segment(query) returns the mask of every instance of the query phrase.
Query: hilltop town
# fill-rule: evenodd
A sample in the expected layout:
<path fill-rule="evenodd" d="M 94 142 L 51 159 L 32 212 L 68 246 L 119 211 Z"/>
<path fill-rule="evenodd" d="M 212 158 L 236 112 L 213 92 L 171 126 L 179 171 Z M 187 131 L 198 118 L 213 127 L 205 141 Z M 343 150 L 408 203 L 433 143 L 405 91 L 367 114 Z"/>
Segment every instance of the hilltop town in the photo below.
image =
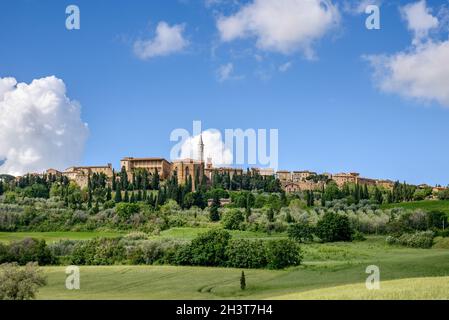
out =
<path fill-rule="evenodd" d="M 204 144 L 202 138 L 199 139 L 197 159 L 182 159 L 171 161 L 161 157 L 149 157 L 143 158 L 125 157 L 120 160 L 120 170 L 125 170 L 130 181 L 132 181 L 136 171 L 145 171 L 150 175 L 158 174 L 160 181 L 166 181 L 176 174 L 179 185 L 184 185 L 187 181 L 189 176 L 193 178 L 198 175 L 199 180 L 206 179 L 206 184 L 210 184 L 213 178 L 213 174 L 227 175 L 231 178 L 235 175 L 242 175 L 246 173 L 263 177 L 274 177 L 278 179 L 283 190 L 287 193 L 293 193 L 303 191 L 307 191 L 322 190 L 329 181 L 334 181 L 340 189 L 347 184 L 375 186 L 384 190 L 392 190 L 395 182 L 390 180 L 361 177 L 359 173 L 354 172 L 346 173 L 319 173 L 307 170 L 297 171 L 276 170 L 269 168 L 259 168 L 253 167 L 249 169 L 245 170 L 241 168 L 227 167 L 214 167 L 210 157 L 204 162 Z M 111 162 L 106 165 L 98 166 L 73 166 L 63 171 L 59 171 L 55 169 L 48 169 L 44 174 L 56 176 L 63 176 L 76 183 L 82 188 L 87 187 L 90 175 L 98 174 L 102 174 L 111 182 L 113 178 L 121 178 L 116 174 Z M 432 187 L 425 184 L 417 186 L 422 189 L 427 188 L 431 188 L 434 194 L 447 189 L 447 188 L 439 186 Z M 192 179 L 192 189 L 196 188 L 195 184 L 197 179 Z"/>

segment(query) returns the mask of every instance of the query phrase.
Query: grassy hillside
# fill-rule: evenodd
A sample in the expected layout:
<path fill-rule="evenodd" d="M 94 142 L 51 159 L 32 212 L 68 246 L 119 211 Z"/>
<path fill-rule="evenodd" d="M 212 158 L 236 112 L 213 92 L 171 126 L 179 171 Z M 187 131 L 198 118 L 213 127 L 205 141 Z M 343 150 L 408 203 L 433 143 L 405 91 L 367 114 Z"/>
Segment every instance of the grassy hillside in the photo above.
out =
<path fill-rule="evenodd" d="M 128 234 L 125 232 L 107 232 L 96 231 L 92 232 L 0 232 L 0 242 L 6 242 L 20 240 L 27 238 L 31 238 L 44 239 L 48 243 L 54 242 L 65 239 L 74 240 L 86 240 L 98 237 L 115 237 Z M 191 240 L 201 233 L 206 232 L 212 228 L 170 228 L 172 229 L 162 231 L 158 236 L 150 236 L 150 239 L 156 239 L 161 238 L 168 239 Z M 273 238 L 286 237 L 287 234 L 277 233 L 270 236 L 262 232 L 240 231 L 229 231 L 234 238 L 251 238 L 268 239 Z"/>
<path fill-rule="evenodd" d="M 30 238 L 43 239 L 48 243 L 55 242 L 66 239 L 73 240 L 86 240 L 101 236 L 102 237 L 116 237 L 124 234 L 123 233 L 117 232 L 0 232 L 0 242 L 5 242 L 21 240 L 26 238 Z"/>
<path fill-rule="evenodd" d="M 394 300 L 407 299 L 412 300 L 449 299 L 449 277 L 435 277 L 433 278 L 416 278 L 386 281 L 381 284 L 380 290 L 367 290 L 364 283 L 321 289 L 275 297 L 273 299 L 290 300 L 311 300 L 334 299 L 342 300 L 354 299 L 367 300 L 365 299 L 386 300 Z"/>
<path fill-rule="evenodd" d="M 423 201 L 407 202 L 403 203 L 393 204 L 387 204 L 382 206 L 382 208 L 386 209 L 391 208 L 395 208 L 416 209 L 421 209 L 427 211 L 441 211 L 446 213 L 449 214 L 449 200 L 440 201 L 436 200 L 425 200 Z"/>
<path fill-rule="evenodd" d="M 382 237 L 371 237 L 364 242 L 303 245 L 304 262 L 302 266 L 281 271 L 261 270 L 245 270 L 247 286 L 247 290 L 241 292 L 239 284 L 241 269 L 191 267 L 155 266 L 121 266 L 99 267 L 81 267 L 81 291 L 70 291 L 65 289 L 65 267 L 43 267 L 50 283 L 38 293 L 38 299 L 224 299 L 228 298 L 245 299 L 265 299 L 288 296 L 295 299 L 297 294 L 328 295 L 331 299 L 335 291 L 334 287 L 350 285 L 346 293 L 346 298 L 361 298 L 360 291 L 368 275 L 364 272 L 367 266 L 373 264 L 380 267 L 382 285 L 387 289 L 392 286 L 386 281 L 401 279 L 435 277 L 449 277 L 449 249 L 416 249 L 388 246 Z M 387 295 L 397 295 L 407 297 L 411 293 L 408 289 L 410 281 L 405 280 L 396 284 L 397 291 L 382 291 Z M 436 298 L 447 298 L 447 293 L 437 288 L 427 290 Z M 331 291 L 315 292 L 309 291 L 326 289 Z M 424 288 L 430 288 L 432 284 L 423 284 Z"/>

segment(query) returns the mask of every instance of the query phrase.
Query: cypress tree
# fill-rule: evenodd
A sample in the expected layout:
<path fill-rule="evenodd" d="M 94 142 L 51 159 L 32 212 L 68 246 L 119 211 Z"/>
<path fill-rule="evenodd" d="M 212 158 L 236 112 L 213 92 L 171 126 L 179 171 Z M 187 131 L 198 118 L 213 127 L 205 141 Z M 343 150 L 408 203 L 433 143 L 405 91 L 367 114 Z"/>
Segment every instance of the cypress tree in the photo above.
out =
<path fill-rule="evenodd" d="M 218 194 L 219 193 L 215 193 L 213 197 L 212 205 L 211 206 L 209 212 L 210 221 L 214 222 L 219 221 L 220 218 L 218 210 L 221 204 L 220 201 Z"/>
<path fill-rule="evenodd" d="M 142 201 L 143 195 L 142 197 L 142 192 L 140 189 L 137 194 L 137 199 L 135 199 L 139 202 Z"/>
<path fill-rule="evenodd" d="M 369 199 L 369 192 L 368 187 L 365 183 L 364 188 L 364 199 Z"/>
<path fill-rule="evenodd" d="M 120 174 L 120 178 L 121 186 L 122 190 L 127 190 L 129 185 L 127 172 L 125 168 L 126 167 L 122 167 Z"/>
<path fill-rule="evenodd" d="M 115 195 L 114 201 L 117 203 L 118 203 L 122 202 L 122 198 L 120 186 L 119 184 L 116 184 Z"/>
<path fill-rule="evenodd" d="M 155 172 L 152 177 L 152 189 L 155 190 L 159 190 L 160 188 L 160 180 L 157 168 L 155 171 Z"/>
<path fill-rule="evenodd" d="M 111 187 L 108 186 L 107 189 L 106 200 L 108 201 L 112 199 L 112 192 Z"/>
<path fill-rule="evenodd" d="M 241 290 L 245 290 L 246 288 L 246 280 L 244 271 L 242 271 L 240 279 L 240 284 Z"/>
<path fill-rule="evenodd" d="M 125 190 L 124 201 L 125 202 L 129 202 L 130 200 L 128 190 Z"/>
<path fill-rule="evenodd" d="M 116 176 L 114 168 L 112 171 L 112 190 L 115 190 L 116 188 Z"/>

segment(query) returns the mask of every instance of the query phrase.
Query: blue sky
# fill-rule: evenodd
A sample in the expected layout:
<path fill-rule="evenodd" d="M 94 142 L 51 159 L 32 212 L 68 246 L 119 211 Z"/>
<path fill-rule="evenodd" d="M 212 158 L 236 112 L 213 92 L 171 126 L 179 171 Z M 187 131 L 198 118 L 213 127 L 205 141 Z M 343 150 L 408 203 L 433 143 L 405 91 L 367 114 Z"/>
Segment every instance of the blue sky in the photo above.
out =
<path fill-rule="evenodd" d="M 367 177 L 398 179 L 414 183 L 449 184 L 449 141 L 448 137 L 449 109 L 441 92 L 423 93 L 421 99 L 401 93 L 401 89 L 382 90 L 366 56 L 381 55 L 393 56 L 401 52 L 413 55 L 412 42 L 414 35 L 401 13 L 400 7 L 417 1 L 390 1 L 381 5 L 381 30 L 368 30 L 364 27 L 367 14 L 346 11 L 342 2 L 334 2 L 341 14 L 338 24 L 316 38 L 311 45 L 315 56 L 311 60 L 301 49 L 288 53 L 256 47 L 257 35 L 226 42 L 222 39 L 216 23 L 219 16 L 229 17 L 253 2 L 247 1 L 206 4 L 201 0 L 167 1 L 59 1 L 5 0 L 0 2 L 0 77 L 14 77 L 19 82 L 29 83 L 35 79 L 53 75 L 65 82 L 68 98 L 79 101 L 82 107 L 81 118 L 89 127 L 89 134 L 80 163 L 88 165 L 112 162 L 116 167 L 123 156 L 160 156 L 168 158 L 173 143 L 168 139 L 172 130 L 178 128 L 192 129 L 192 120 L 202 120 L 203 129 L 250 128 L 279 129 L 279 169 L 306 169 L 322 172 L 356 171 Z M 134 54 L 133 44 L 140 39 L 153 39 L 157 25 L 162 20 L 170 26 L 183 25 L 183 38 L 189 44 L 179 52 L 143 59 Z M 81 12 L 81 29 L 69 31 L 65 27 L 65 7 L 70 4 L 78 5 Z M 441 44 L 448 38 L 443 26 L 430 35 L 434 44 Z M 442 1 L 429 1 L 425 3 L 434 16 L 443 11 Z M 233 65 L 233 73 L 221 82 L 217 70 L 229 64 Z M 278 69 L 287 62 L 290 66 L 284 73 Z M 439 16 L 442 25 L 445 16 Z M 443 80 L 449 81 L 444 73 Z"/>

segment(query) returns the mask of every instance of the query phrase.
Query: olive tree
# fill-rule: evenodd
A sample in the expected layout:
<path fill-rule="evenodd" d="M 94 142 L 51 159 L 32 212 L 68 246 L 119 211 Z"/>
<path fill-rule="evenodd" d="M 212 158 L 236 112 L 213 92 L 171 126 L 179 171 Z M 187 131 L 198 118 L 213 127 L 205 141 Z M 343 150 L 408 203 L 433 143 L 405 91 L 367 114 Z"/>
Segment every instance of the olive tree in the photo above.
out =
<path fill-rule="evenodd" d="M 28 263 L 26 266 L 22 267 L 15 263 L 8 263 L 0 265 L 0 300 L 27 300 L 34 299 L 39 287 L 46 285 L 46 279 L 42 274 L 36 263 Z"/>

